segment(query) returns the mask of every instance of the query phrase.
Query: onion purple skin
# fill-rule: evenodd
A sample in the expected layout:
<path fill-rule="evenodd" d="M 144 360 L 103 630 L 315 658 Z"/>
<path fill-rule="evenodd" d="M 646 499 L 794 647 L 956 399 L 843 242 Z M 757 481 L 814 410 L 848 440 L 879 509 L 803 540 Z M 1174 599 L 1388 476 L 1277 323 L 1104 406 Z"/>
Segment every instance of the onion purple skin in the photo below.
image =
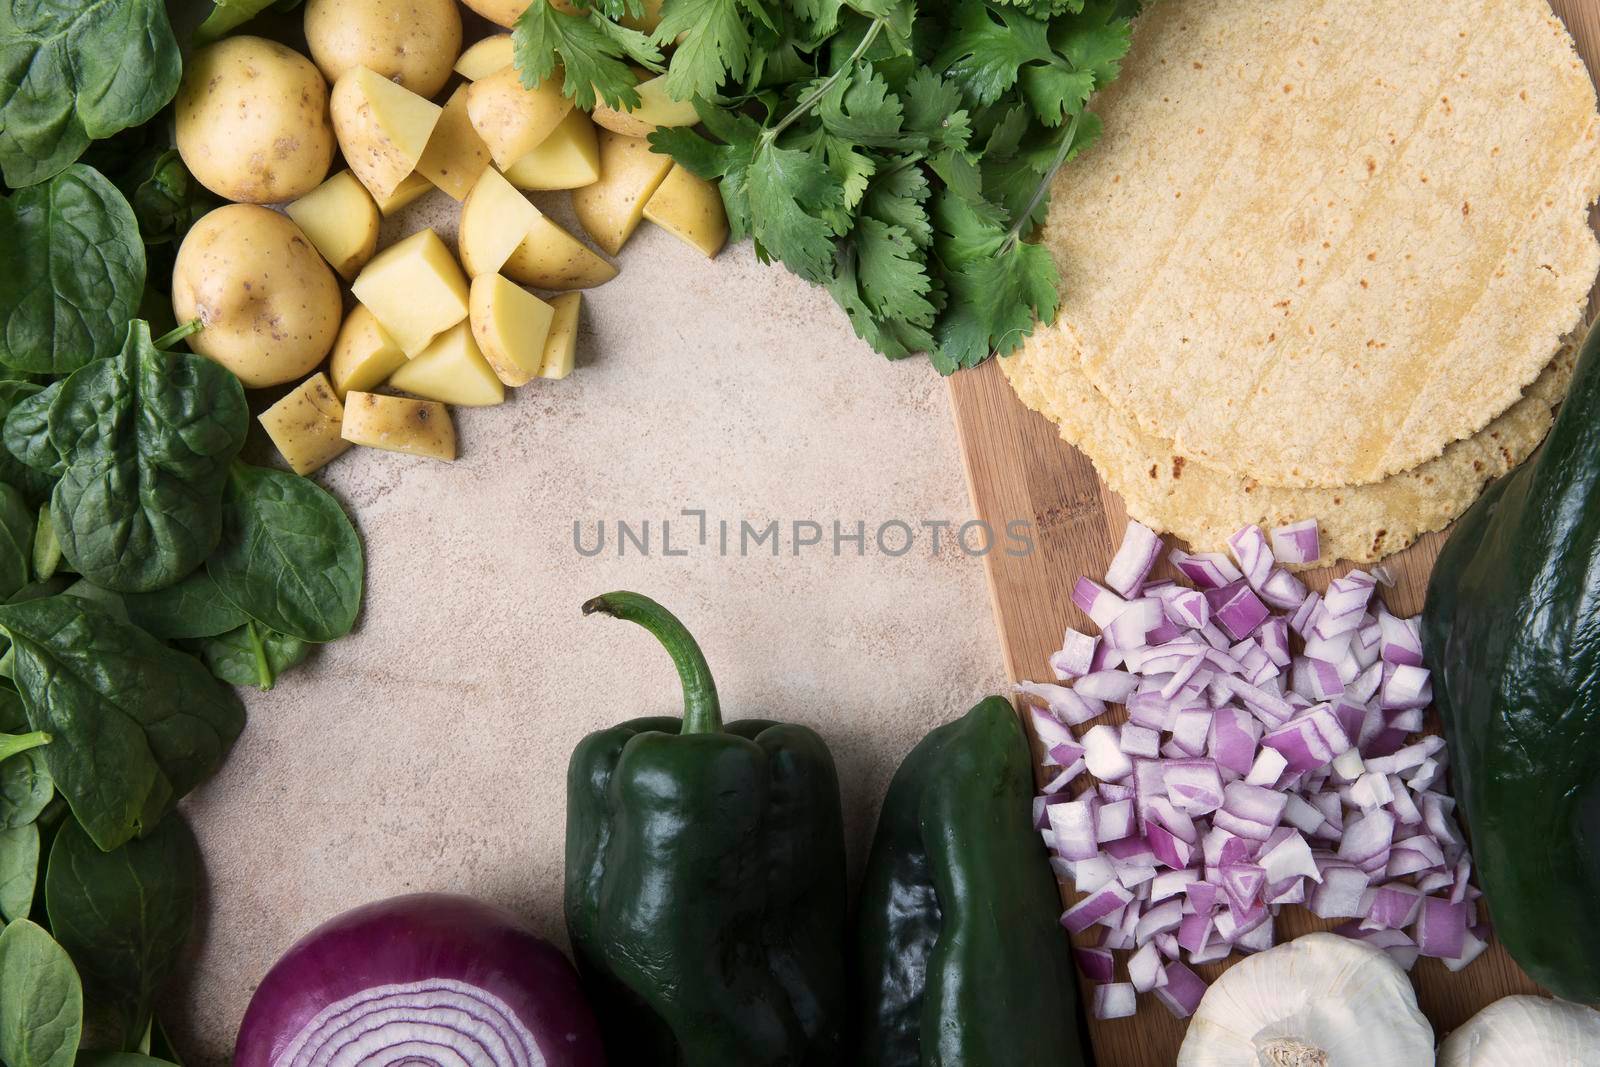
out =
<path fill-rule="evenodd" d="M 434 979 L 449 979 L 485 989 L 504 1002 L 534 1036 L 550 1067 L 604 1067 L 605 1061 L 598 1023 L 583 996 L 576 969 L 556 947 L 535 935 L 523 920 L 503 908 L 458 894 L 420 893 L 391 898 L 352 909 L 325 922 L 297 941 L 267 973 L 251 1000 L 237 1037 L 233 1067 L 270 1067 L 312 1018 L 326 1007 L 372 987 Z"/>

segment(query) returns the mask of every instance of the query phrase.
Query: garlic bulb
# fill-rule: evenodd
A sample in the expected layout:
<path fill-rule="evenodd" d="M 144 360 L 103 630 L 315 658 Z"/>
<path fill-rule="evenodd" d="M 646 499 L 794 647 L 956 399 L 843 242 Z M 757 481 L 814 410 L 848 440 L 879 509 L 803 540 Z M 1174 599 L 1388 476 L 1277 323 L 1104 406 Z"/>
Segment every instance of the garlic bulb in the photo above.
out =
<path fill-rule="evenodd" d="M 1433 1067 L 1433 1031 L 1419 1009 L 1407 974 L 1380 949 L 1329 933 L 1312 933 L 1249 957 L 1228 970 L 1207 990 L 1189 1026 L 1177 1060 L 1177 1067 Z"/>
<path fill-rule="evenodd" d="M 1526 1064 L 1541 1067 L 1592 1067 L 1600 1062 L 1600 1011 L 1570 1003 L 1541 997 L 1520 995 L 1508 996 L 1490 1004 L 1450 1034 L 1440 1049 L 1438 1067 L 1507 1067 Z"/>

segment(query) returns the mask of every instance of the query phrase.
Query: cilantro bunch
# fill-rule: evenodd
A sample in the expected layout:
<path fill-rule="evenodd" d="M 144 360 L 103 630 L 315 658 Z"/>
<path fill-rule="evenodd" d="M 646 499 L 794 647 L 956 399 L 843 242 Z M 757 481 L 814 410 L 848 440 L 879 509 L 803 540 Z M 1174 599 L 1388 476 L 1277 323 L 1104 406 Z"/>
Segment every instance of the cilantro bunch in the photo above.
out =
<path fill-rule="evenodd" d="M 669 96 L 693 100 L 707 136 L 690 128 L 660 128 L 650 144 L 702 178 L 719 180 L 733 238 L 752 237 L 757 254 L 830 291 L 860 336 L 889 359 L 926 351 L 942 374 L 1015 350 L 1037 321 L 1054 319 L 1060 276 L 1047 250 L 1025 240 L 1044 218 L 1053 174 L 1099 135 L 1099 122 L 1085 107 L 1092 93 L 1116 76 L 1138 0 L 666 0 L 654 32 L 639 30 L 644 0 L 593 0 L 589 8 L 535 1 L 514 30 L 516 63 L 528 85 L 564 69 L 564 91 L 582 105 L 637 106 L 635 66 L 665 74 Z"/>

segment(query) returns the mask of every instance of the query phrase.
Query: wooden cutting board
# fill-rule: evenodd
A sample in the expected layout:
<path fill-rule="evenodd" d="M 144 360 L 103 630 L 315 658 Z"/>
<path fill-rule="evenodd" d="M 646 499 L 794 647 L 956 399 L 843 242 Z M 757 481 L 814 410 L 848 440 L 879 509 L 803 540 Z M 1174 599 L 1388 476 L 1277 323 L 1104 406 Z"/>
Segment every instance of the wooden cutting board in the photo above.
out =
<path fill-rule="evenodd" d="M 1034 523 L 1035 550 L 1017 558 L 998 550 L 986 556 L 986 568 L 1007 671 L 1012 679 L 1054 680 L 1046 658 L 1059 647 L 1065 627 L 1096 631 L 1069 599 L 1072 586 L 1080 574 L 1100 578 L 1120 540 L 1127 516 L 1121 501 L 1103 485 L 1086 457 L 1060 441 L 1054 424 L 1020 404 L 993 359 L 979 368 L 952 376 L 950 394 L 975 514 L 1000 531 L 1009 520 L 1026 519 Z M 1421 959 L 1411 973 L 1422 1007 L 1440 1037 L 1492 1001 L 1509 994 L 1541 991 L 1495 942 L 1472 965 L 1454 974 L 1436 960 Z M 1165 1067 L 1174 1063 L 1185 1029 L 1152 995 L 1141 995 L 1136 1017 L 1089 1023 L 1098 1067 Z M 1414 615 L 1423 605 L 1426 583 L 1444 535 L 1434 533 L 1386 562 L 1397 583 L 1382 594 L 1393 612 Z M 1600 0 L 1552 0 L 1552 7 L 1567 24 L 1592 72 L 1600 71 Z M 1289 907 L 1277 920 L 1280 940 L 1330 925 L 1298 907 Z M 1347 565 L 1306 574 L 1308 584 L 1318 590 L 1349 569 Z M 1238 957 L 1196 969 L 1211 980 Z M 1069 886 L 1063 886 L 1064 901 L 1076 899 Z"/>

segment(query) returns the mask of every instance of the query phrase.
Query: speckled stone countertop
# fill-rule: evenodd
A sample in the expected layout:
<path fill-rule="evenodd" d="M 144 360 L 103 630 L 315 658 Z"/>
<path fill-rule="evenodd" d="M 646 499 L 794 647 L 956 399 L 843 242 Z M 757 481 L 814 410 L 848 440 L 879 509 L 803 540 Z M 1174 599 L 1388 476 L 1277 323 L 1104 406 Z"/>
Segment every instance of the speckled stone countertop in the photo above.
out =
<path fill-rule="evenodd" d="M 677 680 L 667 658 L 641 629 L 578 613 L 586 597 L 630 587 L 660 599 L 696 631 L 714 671 L 729 717 L 762 716 L 810 724 L 827 738 L 840 768 L 853 866 L 860 868 L 881 794 L 898 761 L 927 728 L 954 717 L 1005 681 L 980 561 L 921 524 L 970 516 L 944 384 L 924 361 L 889 364 L 858 342 L 829 298 L 736 245 L 712 262 L 646 224 L 623 252 L 620 279 L 587 295 L 578 370 L 564 382 L 535 381 L 498 408 L 457 412 L 463 455 L 454 465 L 354 449 L 318 476 L 347 504 L 365 540 L 369 575 L 358 632 L 322 650 L 269 693 L 245 693 L 251 722 L 220 775 L 183 805 L 204 849 L 207 891 L 195 947 L 165 1012 L 192 1064 L 224 1062 L 250 994 L 271 961 L 309 928 L 347 907 L 410 890 L 457 890 L 509 905 L 559 942 L 566 756 L 585 732 L 633 715 L 678 712 Z M 897 519 L 918 531 L 910 551 L 890 556 L 875 544 L 878 526 Z M 765 543 L 739 555 L 739 522 L 780 523 L 780 554 Z M 448 237 L 454 204 L 434 193 L 403 226 L 437 222 Z M 616 552 L 616 519 L 638 531 L 650 520 L 651 556 Z M 794 549 L 794 522 L 820 524 L 822 544 Z M 835 519 L 848 535 L 865 522 L 866 548 L 831 544 Z M 574 548 L 575 521 L 589 550 L 605 520 L 606 550 L 587 557 Z M 684 509 L 704 509 L 710 526 L 705 546 Z M 730 522 L 729 556 L 720 554 L 719 520 Z M 672 552 L 663 554 L 661 520 L 672 519 Z M 905 534 L 890 527 L 887 548 L 899 552 Z"/>

